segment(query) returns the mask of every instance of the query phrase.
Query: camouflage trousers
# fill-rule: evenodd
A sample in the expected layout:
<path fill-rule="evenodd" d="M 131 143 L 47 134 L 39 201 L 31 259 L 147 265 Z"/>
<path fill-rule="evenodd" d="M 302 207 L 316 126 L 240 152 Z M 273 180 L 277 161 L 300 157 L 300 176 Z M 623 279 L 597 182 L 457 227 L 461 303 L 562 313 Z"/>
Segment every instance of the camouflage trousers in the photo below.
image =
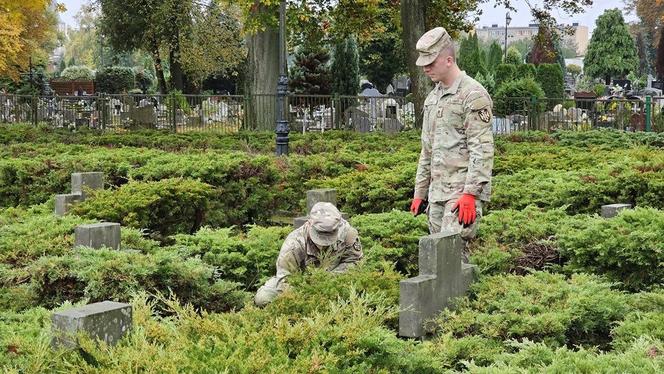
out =
<path fill-rule="evenodd" d="M 430 203 L 427 209 L 429 230 L 431 234 L 442 232 L 459 233 L 464 240 L 465 244 L 462 256 L 465 263 L 468 263 L 469 254 L 468 245 L 468 241 L 472 239 L 476 236 L 478 226 L 482 216 L 482 201 L 476 198 L 476 219 L 474 223 L 467 227 L 463 227 L 458 221 L 458 213 L 452 211 L 457 201 L 457 199 L 440 202 L 436 202 Z"/>

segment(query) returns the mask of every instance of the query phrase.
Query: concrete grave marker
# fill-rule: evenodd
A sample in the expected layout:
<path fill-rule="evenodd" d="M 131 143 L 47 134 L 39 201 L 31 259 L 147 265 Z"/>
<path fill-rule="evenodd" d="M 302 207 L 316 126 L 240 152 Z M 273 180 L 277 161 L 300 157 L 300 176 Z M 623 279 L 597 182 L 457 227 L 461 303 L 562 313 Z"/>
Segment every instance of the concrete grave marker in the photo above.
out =
<path fill-rule="evenodd" d="M 72 193 L 68 194 L 59 194 L 55 196 L 55 216 L 64 216 L 70 209 L 74 203 L 84 201 L 87 196 L 84 190 L 87 189 L 103 189 L 103 173 L 99 172 L 87 172 L 83 173 L 71 173 L 71 187 Z"/>
<path fill-rule="evenodd" d="M 103 301 L 54 313 L 52 317 L 52 326 L 53 338 L 51 343 L 54 348 L 74 348 L 78 345 L 76 340 L 78 334 L 82 333 L 87 335 L 94 339 L 102 341 L 110 345 L 114 345 L 132 329 L 132 306 L 128 304 L 110 301 Z"/>
<path fill-rule="evenodd" d="M 601 208 L 601 216 L 604 218 L 611 218 L 617 216 L 619 212 L 620 211 L 624 209 L 631 209 L 633 205 L 629 204 L 610 204 L 608 205 L 602 205 Z"/>
<path fill-rule="evenodd" d="M 420 238 L 419 249 L 419 276 L 400 281 L 400 301 L 399 336 L 416 338 L 423 337 L 430 329 L 425 323 L 438 315 L 445 308 L 451 307 L 453 299 L 464 295 L 468 289 L 473 279 L 476 266 L 462 263 L 462 251 L 465 244 L 459 234 L 439 233 Z"/>
<path fill-rule="evenodd" d="M 72 204 L 76 202 L 81 201 L 82 196 L 79 194 L 59 194 L 55 196 L 55 216 L 64 216 L 70 209 Z"/>
<path fill-rule="evenodd" d="M 104 223 L 89 224 L 77 226 L 75 229 L 75 242 L 74 247 L 84 246 L 96 249 L 104 247 L 116 250 L 120 250 L 120 238 L 121 228 L 119 223 L 104 222 Z"/>
<path fill-rule="evenodd" d="M 328 202 L 336 206 L 337 204 L 337 196 L 336 189 L 329 188 L 327 189 L 316 189 L 307 191 L 307 205 L 306 209 L 307 215 L 294 218 L 294 228 L 296 229 L 302 226 L 308 219 L 308 215 L 314 205 L 319 202 Z M 348 220 L 348 214 L 342 212 L 342 218 Z"/>
<path fill-rule="evenodd" d="M 92 189 L 103 189 L 103 183 L 104 176 L 102 172 L 85 172 L 81 173 L 73 173 L 71 176 L 71 189 L 73 194 L 81 194 L 83 201 L 86 197 L 85 188 Z"/>

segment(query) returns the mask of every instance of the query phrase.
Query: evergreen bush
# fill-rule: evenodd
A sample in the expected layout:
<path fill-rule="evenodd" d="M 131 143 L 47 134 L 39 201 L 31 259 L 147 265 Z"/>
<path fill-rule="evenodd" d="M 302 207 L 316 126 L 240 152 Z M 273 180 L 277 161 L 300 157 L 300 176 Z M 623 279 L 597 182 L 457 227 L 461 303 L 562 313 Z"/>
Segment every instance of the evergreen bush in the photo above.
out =
<path fill-rule="evenodd" d="M 97 92 L 102 92 L 110 94 L 116 94 L 125 93 L 133 88 L 136 84 L 134 72 L 131 68 L 120 66 L 109 66 L 111 67 L 106 67 L 99 71 L 97 73 L 95 81 L 95 88 Z"/>

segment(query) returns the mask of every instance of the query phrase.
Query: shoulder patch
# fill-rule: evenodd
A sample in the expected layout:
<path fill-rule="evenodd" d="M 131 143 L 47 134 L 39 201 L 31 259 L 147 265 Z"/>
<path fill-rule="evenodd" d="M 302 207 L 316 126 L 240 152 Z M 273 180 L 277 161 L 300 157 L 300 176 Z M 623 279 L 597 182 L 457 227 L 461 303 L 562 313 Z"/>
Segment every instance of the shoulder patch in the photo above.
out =
<path fill-rule="evenodd" d="M 487 123 L 490 121 L 491 117 L 491 115 L 488 109 L 487 108 L 483 108 L 478 111 L 478 115 L 481 120 L 486 123 Z"/>
<path fill-rule="evenodd" d="M 487 93 L 480 93 L 476 94 L 472 92 L 466 99 L 466 105 L 470 110 L 474 111 L 478 111 L 485 108 L 489 108 L 490 109 L 492 105 L 492 102 Z"/>

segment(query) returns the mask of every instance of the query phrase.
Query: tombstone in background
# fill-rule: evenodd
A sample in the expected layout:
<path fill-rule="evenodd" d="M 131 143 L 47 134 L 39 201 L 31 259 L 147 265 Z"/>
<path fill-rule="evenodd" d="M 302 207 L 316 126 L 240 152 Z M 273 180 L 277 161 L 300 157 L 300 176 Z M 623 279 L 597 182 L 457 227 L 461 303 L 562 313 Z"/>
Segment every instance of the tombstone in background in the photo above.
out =
<path fill-rule="evenodd" d="M 83 173 L 72 173 L 71 178 L 71 188 L 72 192 L 68 194 L 59 194 L 55 196 L 55 216 L 64 216 L 70 209 L 74 203 L 84 201 L 87 196 L 84 192 L 87 189 L 103 189 L 103 173 L 99 172 L 87 172 Z"/>
<path fill-rule="evenodd" d="M 157 122 L 157 116 L 156 111 L 153 105 L 146 99 L 143 99 L 146 101 L 145 106 L 137 107 L 131 107 L 129 113 L 129 117 L 135 125 L 150 127 L 156 126 Z"/>
<path fill-rule="evenodd" d="M 474 277 L 476 266 L 462 263 L 462 251 L 465 244 L 459 234 L 439 233 L 420 238 L 419 249 L 419 276 L 400 281 L 400 296 L 399 335 L 404 337 L 421 338 L 431 330 L 426 321 L 433 319 L 445 308 L 451 307 L 454 298 L 463 296 L 467 291 Z"/>
<path fill-rule="evenodd" d="M 80 225 L 75 228 L 75 239 L 74 248 L 82 246 L 98 249 L 103 248 L 108 248 L 116 250 L 120 250 L 121 228 L 119 223 L 104 222 L 102 223 Z"/>
<path fill-rule="evenodd" d="M 347 110 L 345 115 L 346 123 L 350 123 L 355 131 L 362 132 L 370 132 L 372 127 L 371 124 L 371 120 L 369 114 L 359 109 L 352 107 Z"/>
<path fill-rule="evenodd" d="M 80 194 L 83 201 L 87 196 L 84 189 L 103 189 L 103 178 L 104 176 L 102 172 L 84 172 L 82 173 L 72 173 L 71 178 L 71 190 L 73 194 Z"/>
<path fill-rule="evenodd" d="M 306 215 L 304 216 L 294 218 L 294 228 L 296 229 L 300 227 L 307 221 L 309 217 L 308 215 L 311 209 L 316 203 L 321 202 L 328 202 L 336 206 L 337 204 L 337 200 L 336 189 L 316 189 L 307 191 L 307 200 Z M 348 214 L 342 212 L 342 218 L 348 220 Z"/>
<path fill-rule="evenodd" d="M 384 132 L 389 134 L 393 134 L 398 133 L 402 130 L 403 126 L 403 124 L 397 119 L 385 118 L 383 124 Z"/>
<path fill-rule="evenodd" d="M 81 201 L 81 194 L 59 194 L 55 196 L 55 216 L 63 216 L 70 210 L 72 205 L 76 202 Z"/>
<path fill-rule="evenodd" d="M 52 317 L 52 328 L 53 338 L 51 342 L 52 347 L 57 348 L 75 348 L 78 346 L 77 339 L 77 335 L 82 333 L 96 340 L 103 341 L 109 345 L 114 345 L 132 329 L 132 305 L 110 301 L 104 301 L 54 313 Z"/>
<path fill-rule="evenodd" d="M 611 204 L 607 205 L 602 205 L 601 208 L 601 216 L 604 218 L 611 218 L 617 216 L 620 211 L 624 209 L 631 209 L 633 205 L 629 204 Z"/>

